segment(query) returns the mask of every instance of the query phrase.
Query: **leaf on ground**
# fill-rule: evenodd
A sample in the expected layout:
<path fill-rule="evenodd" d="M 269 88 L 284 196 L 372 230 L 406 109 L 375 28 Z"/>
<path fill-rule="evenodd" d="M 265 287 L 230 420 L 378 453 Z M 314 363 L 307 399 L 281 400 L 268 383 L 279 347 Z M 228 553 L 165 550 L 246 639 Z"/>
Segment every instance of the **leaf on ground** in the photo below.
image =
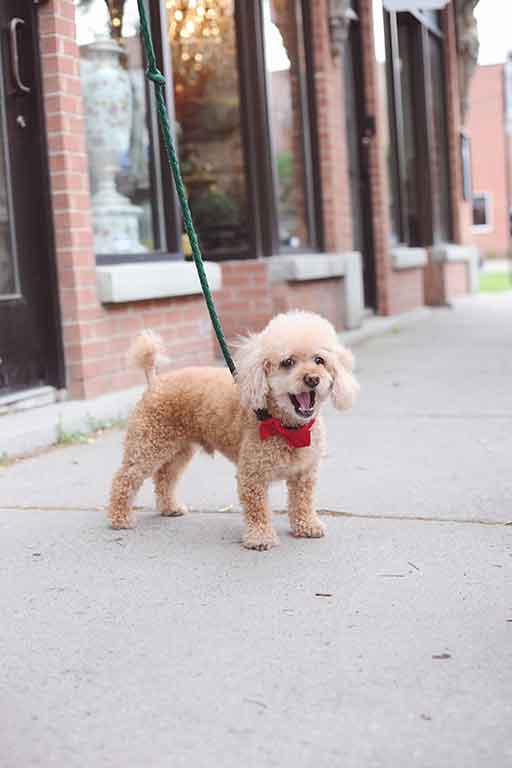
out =
<path fill-rule="evenodd" d="M 440 654 L 434 654 L 432 655 L 432 659 L 437 660 L 446 660 L 451 658 L 451 654 L 447 653 L 442 653 Z"/>

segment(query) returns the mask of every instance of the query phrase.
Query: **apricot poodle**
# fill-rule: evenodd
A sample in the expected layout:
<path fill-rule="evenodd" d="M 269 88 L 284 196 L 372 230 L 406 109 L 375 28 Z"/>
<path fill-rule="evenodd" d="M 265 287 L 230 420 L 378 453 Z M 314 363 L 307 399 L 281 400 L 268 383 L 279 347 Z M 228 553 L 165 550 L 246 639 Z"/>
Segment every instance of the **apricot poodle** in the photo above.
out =
<path fill-rule="evenodd" d="M 144 332 L 135 340 L 131 354 L 132 362 L 145 371 L 149 387 L 129 419 L 122 465 L 113 480 L 109 510 L 110 521 L 114 528 L 128 528 L 134 525 L 132 500 L 146 477 L 153 477 L 158 510 L 164 517 L 184 514 L 185 508 L 176 498 L 177 482 L 198 447 L 208 452 L 220 451 L 237 466 L 238 491 L 245 515 L 244 547 L 265 551 L 278 543 L 267 499 L 268 486 L 272 481 L 286 480 L 288 488 L 288 514 L 292 532 L 297 537 L 322 537 L 326 528 L 315 511 L 314 496 L 319 461 L 324 450 L 325 438 L 320 408 L 330 396 L 336 409 L 350 409 L 359 388 L 353 374 L 353 357 L 351 352 L 339 344 L 334 328 L 327 320 L 314 313 L 293 311 L 274 317 L 263 330 L 241 341 L 236 356 L 238 374 L 235 382 L 226 368 L 192 367 L 157 376 L 156 368 L 163 350 L 161 340 L 152 332 Z"/>

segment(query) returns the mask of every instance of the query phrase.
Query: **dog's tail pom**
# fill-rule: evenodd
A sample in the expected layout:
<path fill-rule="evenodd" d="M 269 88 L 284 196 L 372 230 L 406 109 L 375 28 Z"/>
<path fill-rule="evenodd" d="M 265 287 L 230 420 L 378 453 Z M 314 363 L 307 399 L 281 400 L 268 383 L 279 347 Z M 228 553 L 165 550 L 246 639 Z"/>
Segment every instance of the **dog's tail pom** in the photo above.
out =
<path fill-rule="evenodd" d="M 162 364 L 169 361 L 164 352 L 164 345 L 163 341 L 159 335 L 149 330 L 140 333 L 133 342 L 128 352 L 128 360 L 131 365 L 140 369 L 144 370 L 149 387 L 150 386 L 156 374 L 157 367 Z"/>

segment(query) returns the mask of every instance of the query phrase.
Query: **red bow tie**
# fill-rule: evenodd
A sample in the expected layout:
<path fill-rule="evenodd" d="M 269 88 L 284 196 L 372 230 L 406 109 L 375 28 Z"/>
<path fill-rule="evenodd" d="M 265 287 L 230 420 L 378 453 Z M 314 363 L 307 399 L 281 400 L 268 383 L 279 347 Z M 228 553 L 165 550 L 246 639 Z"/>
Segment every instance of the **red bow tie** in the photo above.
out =
<path fill-rule="evenodd" d="M 292 447 L 299 448 L 311 446 L 311 430 L 315 422 L 314 419 L 298 428 L 288 428 L 282 425 L 278 418 L 270 417 L 260 422 L 259 426 L 260 438 L 263 441 L 272 436 L 281 435 L 285 438 L 286 442 Z"/>

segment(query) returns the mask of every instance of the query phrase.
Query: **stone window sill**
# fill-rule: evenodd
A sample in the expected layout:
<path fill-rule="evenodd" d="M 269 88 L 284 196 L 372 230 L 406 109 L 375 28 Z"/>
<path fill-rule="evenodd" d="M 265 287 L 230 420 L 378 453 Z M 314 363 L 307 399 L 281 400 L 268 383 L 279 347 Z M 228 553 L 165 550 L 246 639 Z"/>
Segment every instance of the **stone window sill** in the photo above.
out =
<path fill-rule="evenodd" d="M 274 256 L 268 260 L 270 280 L 274 282 L 279 281 L 297 282 L 324 279 L 345 277 L 351 263 L 360 259 L 360 254 L 353 252 L 343 253 L 285 254 Z"/>
<path fill-rule="evenodd" d="M 201 294 L 201 287 L 195 265 L 188 262 L 147 262 L 131 264 L 121 264 L 101 266 L 97 266 L 97 286 L 100 303 L 121 303 Z M 209 262 L 205 264 L 205 269 L 212 292 L 221 288 L 221 270 L 218 264 Z"/>
<path fill-rule="evenodd" d="M 418 268 L 422 268 L 426 266 L 428 262 L 428 254 L 426 249 L 422 248 L 400 247 L 396 247 L 391 250 L 391 257 L 393 270 L 399 271 L 402 270 Z"/>
<path fill-rule="evenodd" d="M 436 263 L 465 262 L 471 262 L 476 259 L 478 261 L 478 250 L 475 246 L 469 245 L 460 245 L 447 243 L 442 245 L 433 246 L 431 250 L 432 261 Z"/>

